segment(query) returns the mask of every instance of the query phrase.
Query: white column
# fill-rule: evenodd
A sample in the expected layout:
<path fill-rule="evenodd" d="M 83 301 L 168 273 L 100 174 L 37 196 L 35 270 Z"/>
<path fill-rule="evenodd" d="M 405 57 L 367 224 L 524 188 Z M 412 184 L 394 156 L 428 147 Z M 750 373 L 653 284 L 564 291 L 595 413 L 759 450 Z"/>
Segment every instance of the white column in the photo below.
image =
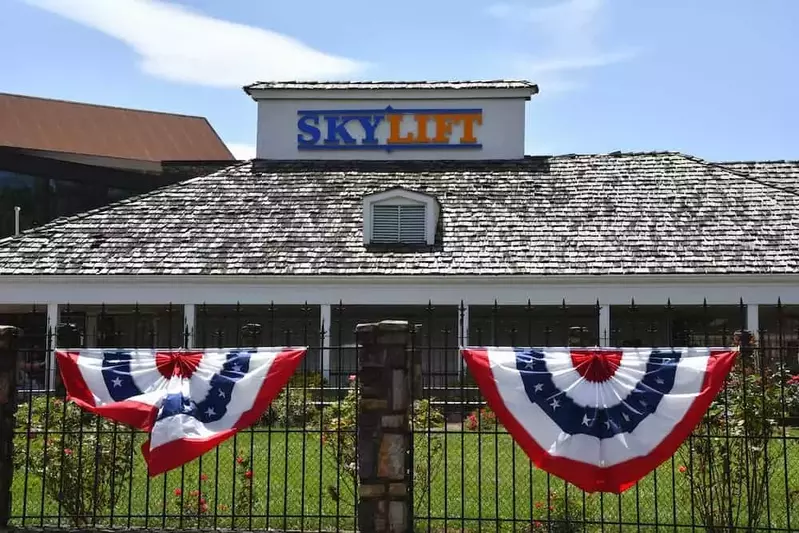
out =
<path fill-rule="evenodd" d="M 610 305 L 601 305 L 599 310 L 598 327 L 600 346 L 610 346 L 611 310 Z"/>
<path fill-rule="evenodd" d="M 93 348 L 97 347 L 98 323 L 98 314 L 94 311 L 86 311 L 86 326 L 84 334 L 85 336 L 85 346 L 88 348 Z"/>
<path fill-rule="evenodd" d="M 759 332 L 759 306 L 756 304 L 746 304 L 746 327 L 755 337 L 758 341 L 757 336 Z"/>
<path fill-rule="evenodd" d="M 188 330 L 188 335 L 186 339 L 187 344 L 186 348 L 195 348 L 195 323 L 196 321 L 195 304 L 184 304 L 183 310 L 184 312 L 184 333 Z"/>
<path fill-rule="evenodd" d="M 458 338 L 459 348 L 468 346 L 469 342 L 469 305 L 462 301 L 463 313 L 459 318 L 458 323 Z M 463 375 L 464 369 L 464 362 L 463 358 L 459 353 L 458 362 L 459 373 Z M 461 310 L 460 307 L 458 313 L 460 314 Z"/>
<path fill-rule="evenodd" d="M 47 367 L 48 371 L 47 380 L 45 387 L 51 390 L 55 388 L 56 378 L 57 373 L 55 352 L 57 348 L 57 339 L 58 325 L 60 320 L 59 311 L 59 305 L 56 303 L 49 303 L 47 306 L 47 327 L 49 348 L 47 354 Z"/>
<path fill-rule="evenodd" d="M 329 381 L 330 377 L 330 354 L 331 332 L 331 306 L 328 304 L 322 304 L 320 307 L 320 322 L 323 333 L 322 339 L 321 356 L 321 370 L 324 379 Z"/>

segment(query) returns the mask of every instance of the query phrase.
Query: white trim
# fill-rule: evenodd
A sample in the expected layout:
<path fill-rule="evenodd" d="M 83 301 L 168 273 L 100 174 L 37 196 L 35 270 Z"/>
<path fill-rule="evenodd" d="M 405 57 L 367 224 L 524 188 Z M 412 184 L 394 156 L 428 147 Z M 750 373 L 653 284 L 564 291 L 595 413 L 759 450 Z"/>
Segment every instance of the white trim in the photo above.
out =
<path fill-rule="evenodd" d="M 331 304 L 322 304 L 320 307 L 320 322 L 323 333 L 322 340 L 323 338 L 321 353 L 322 357 L 321 366 L 321 371 L 324 379 L 329 381 L 330 377 L 330 355 L 331 333 Z"/>
<path fill-rule="evenodd" d="M 440 208 L 437 200 L 432 196 L 400 188 L 396 188 L 364 196 L 363 201 L 362 213 L 363 221 L 363 243 L 369 245 L 372 241 L 372 207 L 377 204 L 384 205 L 416 205 L 421 204 L 425 205 L 426 218 L 425 223 L 425 237 L 428 245 L 435 245 L 435 238 Z"/>
<path fill-rule="evenodd" d="M 466 302 L 462 302 L 463 310 L 463 315 L 459 316 L 458 325 L 459 330 L 458 333 L 459 347 L 464 347 L 469 346 L 469 306 Z M 463 358 L 459 353 L 458 362 L 458 370 L 460 375 L 463 376 L 464 372 L 464 362 Z M 458 311 L 459 315 L 461 309 L 459 305 Z"/>
<path fill-rule="evenodd" d="M 746 304 L 746 329 L 749 331 L 757 338 L 760 329 L 759 322 L 759 306 L 756 304 Z"/>
<path fill-rule="evenodd" d="M 562 274 L 540 275 L 497 275 L 483 274 L 455 275 L 394 275 L 390 274 L 312 275 L 259 275 L 237 274 L 199 275 L 142 274 L 134 275 L 105 275 L 99 274 L 77 275 L 16 275 L 0 274 L 0 287 L 17 285 L 26 282 L 65 284 L 82 282 L 106 285 L 121 284 L 159 283 L 168 285 L 194 283 L 209 285 L 226 284 L 282 284 L 287 283 L 306 284 L 357 284 L 377 282 L 395 284 L 485 284 L 520 285 L 537 284 L 600 285 L 612 284 L 637 285 L 668 285 L 691 284 L 709 285 L 722 284 L 726 285 L 773 284 L 790 285 L 799 283 L 799 274 L 672 274 L 642 274 L 570 275 Z"/>
<path fill-rule="evenodd" d="M 611 309 L 610 305 L 600 305 L 598 320 L 598 333 L 600 346 L 610 346 L 611 316 Z"/>
<path fill-rule="evenodd" d="M 48 374 L 45 386 L 48 390 L 54 390 L 56 381 L 57 368 L 55 352 L 58 345 L 58 327 L 60 319 L 59 304 L 55 303 L 47 303 L 47 322 L 50 341 L 47 354 L 47 362 Z"/>
<path fill-rule="evenodd" d="M 91 310 L 87 310 L 85 316 L 86 322 L 86 326 L 84 334 L 86 348 L 96 348 L 98 339 L 98 312 Z"/>
<path fill-rule="evenodd" d="M 188 335 L 186 338 L 187 344 L 186 348 L 194 348 L 196 344 L 195 340 L 196 328 L 196 309 L 194 304 L 184 304 L 183 310 L 184 320 L 184 334 L 188 331 Z"/>
<path fill-rule="evenodd" d="M 495 300 L 505 305 L 525 305 L 529 301 L 534 305 L 559 305 L 564 300 L 571 305 L 615 305 L 628 305 L 634 297 L 636 305 L 664 305 L 669 298 L 673 305 L 702 305 L 704 298 L 711 305 L 738 305 L 741 299 L 752 304 L 775 305 L 779 298 L 786 305 L 799 305 L 799 282 L 786 278 L 717 279 L 697 277 L 689 281 L 640 280 L 596 277 L 590 283 L 584 280 L 565 281 L 556 279 L 474 278 L 447 279 L 443 278 L 355 277 L 328 279 L 307 276 L 266 278 L 188 277 L 171 276 L 130 278 L 103 277 L 0 277 L 0 304 L 29 304 L 52 302 L 75 305 L 104 303 L 109 304 L 234 304 L 251 305 L 276 304 L 317 305 L 344 302 L 350 305 L 416 305 L 430 301 L 440 305 L 459 305 L 462 300 L 472 305 L 492 305 Z"/>

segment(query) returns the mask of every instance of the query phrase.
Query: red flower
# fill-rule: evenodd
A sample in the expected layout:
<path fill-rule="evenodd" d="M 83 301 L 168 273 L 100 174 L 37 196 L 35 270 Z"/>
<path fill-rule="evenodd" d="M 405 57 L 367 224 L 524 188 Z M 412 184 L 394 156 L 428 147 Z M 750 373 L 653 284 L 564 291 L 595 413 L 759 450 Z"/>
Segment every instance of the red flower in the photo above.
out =
<path fill-rule="evenodd" d="M 242 464 L 244 462 L 244 458 L 240 456 L 238 456 L 236 460 L 238 464 Z"/>
<path fill-rule="evenodd" d="M 205 498 L 203 497 L 201 498 L 200 498 L 199 502 L 201 505 L 205 505 L 207 503 Z"/>
<path fill-rule="evenodd" d="M 535 502 L 535 508 L 539 509 L 543 508 L 544 504 L 543 502 L 539 501 L 537 502 Z"/>
<path fill-rule="evenodd" d="M 687 471 L 687 467 L 683 465 L 681 465 L 678 469 L 680 473 L 685 473 Z"/>
<path fill-rule="evenodd" d="M 64 454 L 67 455 L 71 455 L 73 454 L 73 450 L 69 448 L 64 448 Z"/>
<path fill-rule="evenodd" d="M 192 490 L 190 494 L 191 494 L 192 497 L 196 497 L 199 496 L 200 492 L 201 491 L 194 489 L 196 490 Z"/>
<path fill-rule="evenodd" d="M 181 496 L 182 494 L 182 489 L 180 488 L 175 488 L 174 491 L 173 490 L 175 496 Z"/>
<path fill-rule="evenodd" d="M 203 481 L 207 481 L 208 479 L 208 475 L 204 473 L 202 473 L 201 476 L 201 480 Z"/>
<path fill-rule="evenodd" d="M 354 382 L 356 379 L 356 375 L 352 374 L 351 376 L 350 374 L 348 378 L 349 382 Z"/>
<path fill-rule="evenodd" d="M 554 511 L 554 506 L 549 506 L 549 509 L 550 511 Z"/>
<path fill-rule="evenodd" d="M 540 528 L 542 527 L 542 523 L 538 521 L 534 521 L 534 527 L 536 528 Z"/>
<path fill-rule="evenodd" d="M 245 477 L 245 478 L 249 479 L 252 478 L 253 474 L 253 471 L 251 470 L 247 470 L 244 475 Z"/>
<path fill-rule="evenodd" d="M 208 511 L 208 505 L 206 504 L 202 504 L 200 508 L 200 511 L 204 513 Z"/>

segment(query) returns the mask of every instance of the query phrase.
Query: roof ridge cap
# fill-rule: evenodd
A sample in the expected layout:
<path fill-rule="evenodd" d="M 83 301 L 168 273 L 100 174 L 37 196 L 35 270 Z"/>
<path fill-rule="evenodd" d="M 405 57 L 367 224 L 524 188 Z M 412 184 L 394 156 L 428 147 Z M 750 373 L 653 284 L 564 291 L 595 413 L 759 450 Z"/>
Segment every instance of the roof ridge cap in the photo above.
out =
<path fill-rule="evenodd" d="M 748 172 L 731 168 L 722 163 L 715 162 L 706 160 L 697 156 L 686 154 L 681 154 L 684 158 L 707 167 L 717 169 L 729 174 L 733 175 L 762 186 L 766 188 L 782 192 L 795 197 L 799 197 L 799 192 L 770 183 L 766 182 L 754 177 Z"/>
<path fill-rule="evenodd" d="M 716 161 L 716 163 L 724 165 L 737 164 L 771 164 L 778 163 L 799 164 L 799 159 L 772 159 L 756 160 L 740 160 L 720 161 Z"/>

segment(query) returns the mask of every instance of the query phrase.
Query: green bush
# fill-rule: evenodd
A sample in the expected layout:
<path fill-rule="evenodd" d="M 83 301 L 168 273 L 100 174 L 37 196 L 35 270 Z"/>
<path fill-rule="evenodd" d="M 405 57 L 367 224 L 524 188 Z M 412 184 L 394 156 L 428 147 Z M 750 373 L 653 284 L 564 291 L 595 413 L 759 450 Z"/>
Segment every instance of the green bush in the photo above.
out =
<path fill-rule="evenodd" d="M 729 531 L 738 528 L 744 529 L 758 523 L 766 510 L 768 489 L 778 456 L 769 452 L 769 444 L 783 416 L 783 396 L 785 388 L 790 387 L 792 376 L 784 369 L 757 368 L 753 363 L 756 359 L 739 357 L 724 387 L 713 401 L 703 422 L 679 452 L 682 465 L 679 470 L 685 475 L 695 496 L 697 512 L 709 533 Z"/>
<path fill-rule="evenodd" d="M 496 430 L 498 423 L 496 415 L 490 407 L 487 405 L 479 409 L 475 410 L 470 414 L 467 417 L 464 424 L 465 428 L 470 431 L 487 431 Z"/>
<path fill-rule="evenodd" d="M 292 375 L 292 376 L 288 383 L 288 387 L 299 389 L 302 395 L 302 389 L 307 388 L 307 396 L 311 396 L 317 401 L 321 395 L 321 391 L 322 387 L 327 385 L 327 379 L 326 381 L 320 372 L 305 372 L 299 371 Z"/>
<path fill-rule="evenodd" d="M 14 465 L 17 470 L 27 469 L 29 473 L 40 478 L 48 495 L 60 502 L 62 509 L 76 528 L 88 525 L 93 514 L 110 513 L 130 475 L 132 444 L 131 430 L 103 418 L 84 411 L 75 405 L 56 398 L 48 398 L 41 396 L 21 405 L 16 416 L 14 443 Z"/>
<path fill-rule="evenodd" d="M 300 388 L 284 388 L 270 406 L 262 419 L 262 423 L 269 426 L 286 427 L 305 427 L 312 426 L 319 421 L 319 411 L 312 396 Z"/>
<path fill-rule="evenodd" d="M 546 501 L 534 501 L 533 521 L 525 531 L 531 533 L 582 533 L 586 531 L 585 526 L 582 522 L 584 509 L 581 499 L 582 492 L 575 487 L 568 485 L 571 490 L 566 489 L 562 492 L 555 490 L 550 491 Z M 585 504 L 586 510 L 592 503 L 593 495 L 586 495 Z"/>

